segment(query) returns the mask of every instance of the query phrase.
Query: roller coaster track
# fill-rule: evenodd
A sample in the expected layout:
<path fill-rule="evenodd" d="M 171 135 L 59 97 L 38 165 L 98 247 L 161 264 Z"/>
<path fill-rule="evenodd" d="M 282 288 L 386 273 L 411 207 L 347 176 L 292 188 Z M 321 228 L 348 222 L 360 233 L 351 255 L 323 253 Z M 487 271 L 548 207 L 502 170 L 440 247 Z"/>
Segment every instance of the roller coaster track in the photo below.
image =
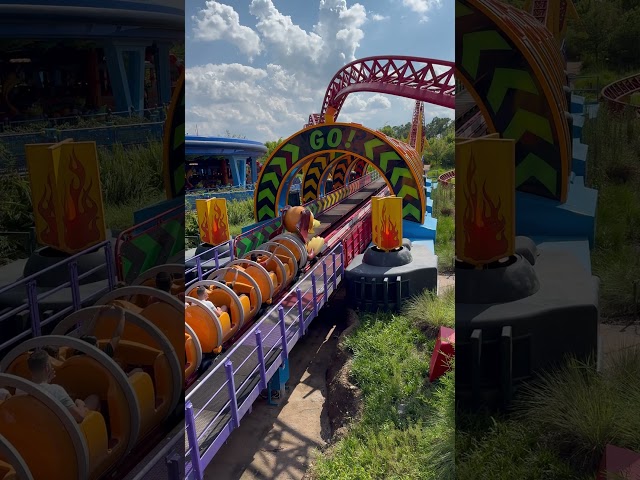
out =
<path fill-rule="evenodd" d="M 438 183 L 444 184 L 445 185 L 449 185 L 450 180 L 454 178 L 455 178 L 455 170 L 451 170 L 441 174 L 438 178 Z"/>
<path fill-rule="evenodd" d="M 604 87 L 601 92 L 601 97 L 604 101 L 611 109 L 619 111 L 628 108 L 633 108 L 636 115 L 640 117 L 640 105 L 633 105 L 628 101 L 628 97 L 635 92 L 640 92 L 640 72 L 616 81 Z"/>
<path fill-rule="evenodd" d="M 424 137 L 423 138 L 424 133 L 422 128 L 424 111 L 424 103 L 416 99 L 412 121 L 411 129 L 409 133 L 408 143 L 411 147 L 415 148 L 420 152 L 422 144 Z"/>
<path fill-rule="evenodd" d="M 322 211 L 317 218 L 322 222 L 318 233 L 325 238 L 327 250 L 314 265 L 310 265 L 293 284 L 274 300 L 271 307 L 244 331 L 238 333 L 228 350 L 219 355 L 209 367 L 186 392 L 186 473 L 202 479 L 205 468 L 246 414 L 262 390 L 267 388 L 269 379 L 285 364 L 291 350 L 304 335 L 309 325 L 342 281 L 345 269 L 354 256 L 362 252 L 371 241 L 371 194 L 388 194 L 388 189 L 380 178 L 363 185 L 350 196 Z M 250 246 L 236 242 L 236 249 L 240 255 Z M 198 281 L 203 280 L 202 268 L 198 267 Z M 258 242 L 263 236 L 252 234 Z M 188 281 L 187 290 L 194 283 Z M 214 254 L 217 265 L 219 256 Z"/>
<path fill-rule="evenodd" d="M 308 125 L 320 124 L 329 108 L 335 109 L 335 118 L 337 118 L 346 98 L 350 93 L 361 92 L 375 92 L 395 95 L 422 101 L 436 105 L 455 109 L 455 95 L 454 62 L 406 56 L 375 56 L 357 60 L 346 65 L 334 75 L 326 92 L 320 114 L 310 114 Z"/>

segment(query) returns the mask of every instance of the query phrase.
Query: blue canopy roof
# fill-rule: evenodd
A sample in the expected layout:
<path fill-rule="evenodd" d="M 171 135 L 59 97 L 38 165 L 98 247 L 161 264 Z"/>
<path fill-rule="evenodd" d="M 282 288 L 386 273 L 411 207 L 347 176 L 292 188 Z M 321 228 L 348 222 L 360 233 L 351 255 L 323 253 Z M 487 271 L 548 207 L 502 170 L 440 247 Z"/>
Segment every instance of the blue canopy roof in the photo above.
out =
<path fill-rule="evenodd" d="M 188 156 L 196 156 L 200 157 L 209 156 L 235 156 L 258 157 L 267 152 L 267 147 L 260 142 L 242 139 L 217 137 L 193 136 L 187 135 L 185 138 L 185 154 Z"/>

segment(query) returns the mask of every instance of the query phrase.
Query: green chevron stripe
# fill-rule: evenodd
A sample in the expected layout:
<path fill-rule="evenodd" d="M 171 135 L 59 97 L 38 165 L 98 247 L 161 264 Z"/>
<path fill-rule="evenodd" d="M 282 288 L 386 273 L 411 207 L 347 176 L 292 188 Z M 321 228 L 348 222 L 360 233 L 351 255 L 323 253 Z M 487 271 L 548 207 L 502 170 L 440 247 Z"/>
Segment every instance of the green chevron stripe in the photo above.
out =
<path fill-rule="evenodd" d="M 400 156 L 393 149 L 392 151 L 382 152 L 380 155 L 380 167 L 383 171 L 387 171 L 388 161 L 391 160 L 401 160 Z M 393 180 L 392 183 L 394 183 Z"/>
<path fill-rule="evenodd" d="M 260 219 L 273 218 L 275 217 L 275 212 L 273 208 L 272 209 L 269 205 L 265 205 L 259 210 L 258 214 Z"/>
<path fill-rule="evenodd" d="M 455 8 L 455 14 L 456 18 L 473 14 L 472 10 L 456 1 Z"/>
<path fill-rule="evenodd" d="M 266 185 L 267 182 L 271 182 L 274 186 L 276 190 L 280 183 L 280 181 L 276 173 L 274 172 L 270 172 L 263 175 L 261 184 Z"/>
<path fill-rule="evenodd" d="M 287 170 L 287 159 L 283 157 L 276 157 L 271 160 L 271 164 L 275 166 L 279 166 L 281 171 L 281 175 L 284 176 Z"/>
<path fill-rule="evenodd" d="M 553 144 L 553 136 L 549 120 L 535 113 L 519 109 L 512 118 L 509 124 L 502 134 L 506 138 L 515 139 L 516 141 L 520 140 L 524 133 L 528 131 Z"/>
<path fill-rule="evenodd" d="M 462 65 L 470 74 L 474 80 L 476 77 L 480 60 L 480 53 L 485 50 L 511 50 L 511 48 L 498 32 L 491 30 L 468 33 L 463 35 L 463 44 Z"/>
<path fill-rule="evenodd" d="M 300 148 L 297 146 L 290 143 L 281 148 L 283 149 L 281 150 L 291 153 L 292 157 L 292 164 L 294 164 L 298 161 L 299 157 L 299 152 Z"/>
<path fill-rule="evenodd" d="M 529 72 L 525 71 L 506 68 L 496 68 L 487 94 L 487 98 L 494 112 L 497 113 L 502 104 L 509 89 L 514 89 L 534 94 L 539 94 L 534 81 Z"/>
<path fill-rule="evenodd" d="M 185 186 L 185 166 L 183 162 L 182 164 L 178 166 L 173 175 L 173 182 L 176 193 L 177 193 L 183 190 Z"/>
<path fill-rule="evenodd" d="M 393 169 L 393 171 L 390 180 L 393 185 L 397 185 L 399 178 L 403 177 L 406 178 L 413 178 L 409 169 L 404 167 L 397 167 Z"/>
<path fill-rule="evenodd" d="M 373 149 L 386 143 L 381 140 L 377 138 L 376 138 L 366 142 L 364 145 L 365 147 L 365 153 L 366 157 L 373 161 L 374 157 Z"/>
<path fill-rule="evenodd" d="M 541 182 L 551 193 L 554 193 L 556 189 L 558 172 L 546 162 L 535 154 L 531 153 L 530 152 L 516 168 L 515 186 L 518 187 L 527 181 L 531 177 L 535 178 Z"/>
<path fill-rule="evenodd" d="M 325 145 L 326 150 L 312 151 L 307 132 L 292 137 L 286 147 L 293 155 L 286 163 L 285 169 L 290 168 L 292 163 L 298 160 L 298 156 L 314 155 L 305 171 L 303 185 L 303 197 L 307 201 L 318 195 L 318 191 L 327 178 L 328 174 L 332 172 L 334 186 L 343 188 L 316 199 L 311 208 L 317 214 L 335 205 L 355 191 L 355 183 L 346 187 L 346 171 L 354 165 L 360 165 L 360 170 L 367 164 L 364 160 L 359 163 L 350 156 L 331 150 Z M 366 157 L 379 170 L 388 174 L 387 181 L 392 185 L 393 194 L 403 196 L 403 205 L 411 204 L 405 218 L 412 221 L 420 221 L 425 212 L 422 203 L 422 192 L 416 186 L 416 180 L 413 176 L 413 166 L 410 159 L 406 159 L 382 139 L 374 136 L 369 132 L 362 130 L 360 140 L 354 141 L 354 153 Z M 276 151 L 265 167 L 265 172 L 261 179 L 258 193 L 255 197 L 256 220 L 260 221 L 277 216 L 278 212 L 276 189 L 282 184 L 279 178 L 283 169 L 283 159 L 290 158 L 282 151 Z M 333 128 L 342 128 L 344 132 L 357 127 L 338 126 Z"/>
<path fill-rule="evenodd" d="M 180 125 L 178 125 L 175 129 L 174 134 L 173 149 L 175 150 L 183 146 L 185 138 L 185 125 L 184 123 Z"/>
<path fill-rule="evenodd" d="M 264 189 L 259 192 L 258 197 L 258 202 L 259 202 L 265 198 L 267 198 L 273 202 L 275 202 L 275 196 L 270 189 Z"/>
<path fill-rule="evenodd" d="M 412 218 L 419 222 L 421 217 L 421 213 L 419 209 L 412 204 L 411 203 L 407 203 L 403 208 L 402 212 L 403 216 L 403 219 L 409 219 L 409 217 L 414 217 Z"/>
<path fill-rule="evenodd" d="M 399 192 L 398 191 L 397 196 L 404 198 L 409 197 L 409 196 L 414 198 L 418 200 L 420 199 L 417 189 L 408 185 L 403 185 Z"/>

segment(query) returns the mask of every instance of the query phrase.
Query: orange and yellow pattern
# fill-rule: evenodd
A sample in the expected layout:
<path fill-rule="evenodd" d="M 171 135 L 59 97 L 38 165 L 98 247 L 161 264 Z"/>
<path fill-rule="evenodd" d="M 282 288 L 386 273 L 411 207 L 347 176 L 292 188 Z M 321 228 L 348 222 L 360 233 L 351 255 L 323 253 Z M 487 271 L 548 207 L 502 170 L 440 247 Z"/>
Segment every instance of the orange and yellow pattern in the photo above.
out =
<path fill-rule="evenodd" d="M 372 199 L 372 220 L 373 242 L 380 250 L 389 251 L 402 247 L 402 198 L 395 196 L 382 197 L 374 196 Z"/>
<path fill-rule="evenodd" d="M 198 217 L 199 230 L 201 241 L 206 244 L 214 246 L 221 244 L 230 240 L 230 235 L 228 227 L 228 217 L 226 199 L 222 198 L 211 198 L 209 199 L 196 199 L 196 206 Z"/>
<path fill-rule="evenodd" d="M 513 140 L 497 138 L 493 135 L 475 139 L 456 142 L 456 255 L 459 260 L 479 267 L 512 255 L 515 251 L 515 144 Z"/>
<path fill-rule="evenodd" d="M 99 172 L 98 156 L 95 142 L 82 142 L 64 141 L 56 144 L 34 144 L 25 146 L 25 150 L 32 196 L 37 240 L 40 244 L 70 254 L 77 253 L 106 240 L 106 230 Z"/>

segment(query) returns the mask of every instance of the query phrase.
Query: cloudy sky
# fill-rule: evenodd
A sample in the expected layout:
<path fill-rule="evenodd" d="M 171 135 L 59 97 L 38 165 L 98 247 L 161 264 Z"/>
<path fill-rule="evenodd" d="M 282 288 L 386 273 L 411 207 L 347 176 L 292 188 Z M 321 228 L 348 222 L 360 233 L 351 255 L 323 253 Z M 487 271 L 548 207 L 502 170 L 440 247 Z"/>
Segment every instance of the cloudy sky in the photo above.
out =
<path fill-rule="evenodd" d="M 363 0 L 359 2 L 342 0 L 186 0 L 186 111 L 187 133 L 202 135 L 225 136 L 226 132 L 262 142 L 288 137 L 303 127 L 310 113 L 319 112 L 329 81 L 342 66 L 356 59 L 378 55 L 406 55 L 454 61 L 454 2 L 447 0 Z M 410 122 L 414 101 L 383 94 L 357 93 L 348 96 L 339 116 L 339 121 L 360 123 L 371 128 Z M 435 116 L 453 117 L 453 110 L 425 104 L 426 121 Z"/>

